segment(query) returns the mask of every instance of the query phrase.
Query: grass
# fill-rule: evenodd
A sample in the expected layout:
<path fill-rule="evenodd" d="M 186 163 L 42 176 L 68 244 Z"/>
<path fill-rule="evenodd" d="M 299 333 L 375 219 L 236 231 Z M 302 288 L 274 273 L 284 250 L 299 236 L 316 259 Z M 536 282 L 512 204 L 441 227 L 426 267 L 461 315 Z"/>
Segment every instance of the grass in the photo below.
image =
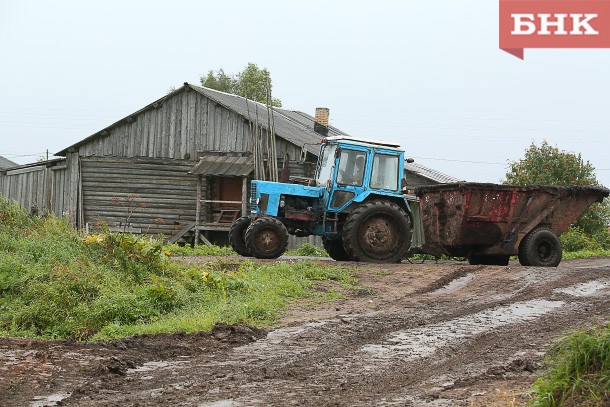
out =
<path fill-rule="evenodd" d="M 329 300 L 338 297 L 340 291 L 357 289 L 353 271 L 342 267 L 324 267 L 315 262 L 265 264 L 249 262 L 227 262 L 221 258 L 202 266 L 187 265 L 169 260 L 170 251 L 157 240 L 110 233 L 82 236 L 65 220 L 52 217 L 42 218 L 30 217 L 16 206 L 0 199 L 0 335 L 39 338 L 67 338 L 79 340 L 95 340 L 115 338 L 138 333 L 185 332 L 208 330 L 217 322 L 238 323 L 265 326 L 275 323 L 290 303 L 301 298 L 319 298 Z M 341 289 L 336 292 L 320 292 L 314 288 L 319 281 Z"/>
<path fill-rule="evenodd" d="M 297 256 L 320 257 L 330 257 L 325 250 L 310 243 L 304 243 L 295 250 L 287 251 L 285 255 Z"/>
<path fill-rule="evenodd" d="M 601 257 L 610 257 L 610 251 L 606 250 L 580 250 L 582 251 L 570 252 L 563 252 L 563 259 L 576 259 L 580 258 Z"/>
<path fill-rule="evenodd" d="M 607 406 L 610 402 L 610 324 L 572 333 L 556 342 L 552 347 L 545 361 L 546 367 L 543 376 L 534 383 L 535 394 L 530 406 L 542 407 L 551 406 Z"/>
<path fill-rule="evenodd" d="M 209 246 L 207 245 L 196 245 L 194 248 L 189 245 L 181 246 L 175 243 L 173 244 L 167 245 L 168 250 L 170 250 L 173 255 L 180 256 L 234 256 L 238 254 L 230 247 L 222 247 L 214 245 Z"/>

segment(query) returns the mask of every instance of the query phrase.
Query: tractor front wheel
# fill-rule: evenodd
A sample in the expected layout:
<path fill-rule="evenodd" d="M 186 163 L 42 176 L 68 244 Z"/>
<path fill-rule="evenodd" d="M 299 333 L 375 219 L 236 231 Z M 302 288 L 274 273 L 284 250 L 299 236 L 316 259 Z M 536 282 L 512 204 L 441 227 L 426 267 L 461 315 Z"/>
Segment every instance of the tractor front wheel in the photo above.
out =
<path fill-rule="evenodd" d="M 245 239 L 246 247 L 253 256 L 259 259 L 274 259 L 280 257 L 286 250 L 288 243 L 288 233 L 286 227 L 277 219 L 268 217 L 264 217 L 253 221 L 246 230 L 245 235 Z"/>
<path fill-rule="evenodd" d="M 252 253 L 248 249 L 245 242 L 245 232 L 250 225 L 252 220 L 250 217 L 240 217 L 232 224 L 229 233 L 229 241 L 233 250 L 242 256 L 247 257 L 251 257 Z"/>
<path fill-rule="evenodd" d="M 344 225 L 343 240 L 345 250 L 350 259 L 357 261 L 380 263 L 398 263 L 406 256 L 411 244 L 412 231 L 409 217 L 406 211 L 394 203 L 386 201 L 372 201 L 357 208 L 349 215 Z"/>

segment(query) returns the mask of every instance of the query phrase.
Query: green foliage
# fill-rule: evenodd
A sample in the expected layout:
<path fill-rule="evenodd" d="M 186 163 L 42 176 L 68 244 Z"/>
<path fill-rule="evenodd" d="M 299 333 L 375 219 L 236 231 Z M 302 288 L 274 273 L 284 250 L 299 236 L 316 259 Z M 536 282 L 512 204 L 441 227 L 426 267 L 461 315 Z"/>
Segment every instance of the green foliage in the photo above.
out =
<path fill-rule="evenodd" d="M 234 75 L 227 75 L 222 68 L 215 72 L 212 70 L 208 71 L 207 75 L 200 78 L 202 86 L 228 93 L 239 95 L 261 103 L 267 103 L 267 95 L 268 85 L 271 85 L 270 72 L 265 68 L 259 68 L 255 63 L 249 63 L 244 70 Z M 281 100 L 273 98 L 271 102 L 272 106 L 281 107 Z"/>
<path fill-rule="evenodd" d="M 324 249 L 311 244 L 312 243 L 305 243 L 300 246 L 295 250 L 287 252 L 288 255 L 297 256 L 320 257 L 328 257 L 328 255 Z"/>
<path fill-rule="evenodd" d="M 222 247 L 214 245 L 209 246 L 207 245 L 196 245 L 194 248 L 188 245 L 182 246 L 174 243 L 166 246 L 169 251 L 175 256 L 233 256 L 238 254 L 230 247 Z"/>
<path fill-rule="evenodd" d="M 536 394 L 531 403 L 532 406 L 592 405 L 606 405 L 610 400 L 610 325 L 606 325 L 587 330 L 575 332 L 563 338 L 554 344 L 545 361 L 547 367 L 543 376 L 534 383 Z"/>
<path fill-rule="evenodd" d="M 241 322 L 259 325 L 271 324 L 289 302 L 299 297 L 320 295 L 313 289 L 314 281 L 328 280 L 339 286 L 350 288 L 355 284 L 350 270 L 336 267 L 325 267 L 309 262 L 269 264 L 217 260 L 204 265 L 190 266 L 168 260 L 168 251 L 157 241 L 121 234 L 106 233 L 82 237 L 65 219 L 30 217 L 23 211 L 0 198 L 0 218 L 4 221 L 0 231 L 0 335 L 49 338 L 102 339 L 137 333 L 191 331 L 211 329 L 216 322 L 236 323 Z"/>
<path fill-rule="evenodd" d="M 595 169 L 592 164 L 583 160 L 580 154 L 576 154 L 560 150 L 556 147 L 551 146 L 546 140 L 538 147 L 533 142 L 527 150 L 523 159 L 510 163 L 510 168 L 506 175 L 505 184 L 522 185 L 577 185 L 582 186 L 599 184 L 595 176 Z M 588 235 L 592 236 L 607 228 L 610 221 L 610 204 L 606 202 L 594 204 L 577 219 L 575 225 Z"/>
<path fill-rule="evenodd" d="M 601 245 L 585 233 L 580 229 L 576 227 L 572 227 L 567 230 L 560 236 L 560 240 L 562 245 L 562 250 L 569 252 L 577 252 L 586 250 L 591 251 L 597 251 L 602 250 Z"/>
<path fill-rule="evenodd" d="M 562 257 L 564 260 L 571 259 L 587 258 L 598 257 L 610 257 L 610 250 L 593 251 L 589 250 L 581 250 L 583 251 L 571 252 L 564 252 Z"/>

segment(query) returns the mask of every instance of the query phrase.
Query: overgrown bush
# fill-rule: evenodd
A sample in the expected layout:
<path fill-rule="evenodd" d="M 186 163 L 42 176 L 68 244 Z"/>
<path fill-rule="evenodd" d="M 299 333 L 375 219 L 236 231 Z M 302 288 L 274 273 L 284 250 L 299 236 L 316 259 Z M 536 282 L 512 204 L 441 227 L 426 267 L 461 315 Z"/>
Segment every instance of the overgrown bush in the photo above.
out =
<path fill-rule="evenodd" d="M 280 264 L 269 265 L 246 262 L 231 263 L 220 260 L 201 266 L 188 266 L 168 260 L 168 251 L 159 241 L 120 234 L 107 233 L 82 237 L 65 219 L 29 217 L 24 211 L 0 198 L 0 217 L 3 221 L 0 231 L 0 335 L 54 338 L 103 339 L 131 334 L 203 330 L 210 329 L 216 322 L 264 324 L 272 322 L 286 302 L 301 296 L 314 295 L 313 280 L 326 279 L 347 287 L 354 285 L 349 270 L 337 268 L 322 268 L 319 264 L 303 262 L 294 265 Z"/>
<path fill-rule="evenodd" d="M 328 255 L 324 249 L 316 246 L 310 243 L 304 243 L 295 250 L 289 252 L 286 254 L 298 256 L 319 257 L 328 257 Z"/>
<path fill-rule="evenodd" d="M 602 249 L 601 245 L 594 240 L 590 237 L 585 234 L 582 230 L 576 227 L 570 227 L 560 236 L 560 240 L 562 245 L 562 249 L 567 252 L 576 252 L 588 250 L 589 251 L 597 251 Z"/>
<path fill-rule="evenodd" d="M 610 325 L 607 325 L 573 333 L 556 342 L 552 347 L 545 361 L 546 367 L 542 377 L 534 383 L 535 393 L 531 406 L 574 406 L 578 405 L 601 406 L 610 404 Z"/>
<path fill-rule="evenodd" d="M 577 227 L 570 227 L 559 237 L 562 244 L 563 251 L 568 253 L 581 252 L 603 253 L 610 250 L 610 232 L 606 230 L 601 231 L 592 236 L 590 236 Z"/>

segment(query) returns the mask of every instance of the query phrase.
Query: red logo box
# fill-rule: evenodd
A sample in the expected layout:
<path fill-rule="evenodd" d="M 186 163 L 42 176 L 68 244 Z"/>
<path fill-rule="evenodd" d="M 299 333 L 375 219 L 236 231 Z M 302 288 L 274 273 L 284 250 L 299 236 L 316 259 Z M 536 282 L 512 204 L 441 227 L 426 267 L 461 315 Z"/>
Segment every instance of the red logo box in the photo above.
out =
<path fill-rule="evenodd" d="M 499 15 L 499 45 L 501 49 L 523 59 L 524 55 L 524 48 L 610 48 L 610 0 L 556 0 L 552 1 L 500 0 Z"/>

